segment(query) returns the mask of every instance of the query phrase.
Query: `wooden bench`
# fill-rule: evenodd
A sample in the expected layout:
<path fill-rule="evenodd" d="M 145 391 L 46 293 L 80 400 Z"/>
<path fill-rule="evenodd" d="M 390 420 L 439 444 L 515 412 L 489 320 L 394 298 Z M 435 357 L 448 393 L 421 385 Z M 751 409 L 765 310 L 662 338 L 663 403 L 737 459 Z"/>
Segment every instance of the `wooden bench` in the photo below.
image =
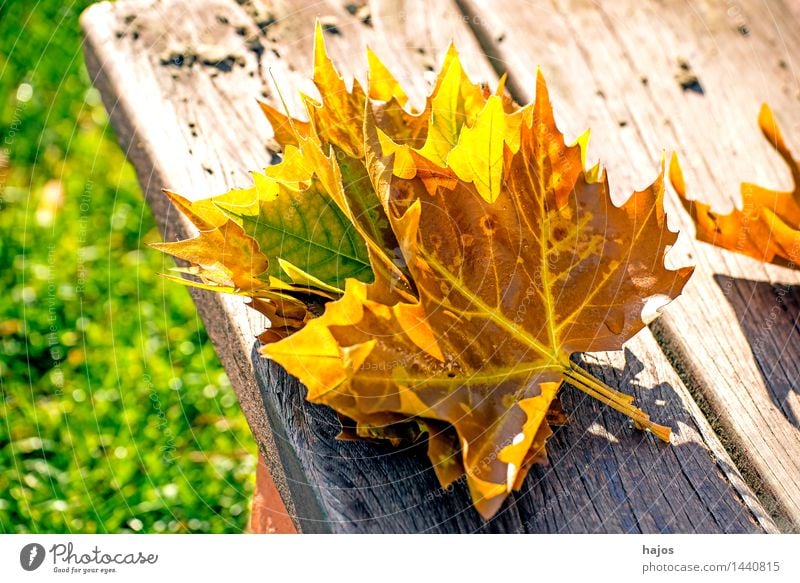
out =
<path fill-rule="evenodd" d="M 167 240 L 191 236 L 191 228 L 160 193 L 163 186 L 195 199 L 249 185 L 248 171 L 268 165 L 273 158 L 270 129 L 255 99 L 277 100 L 277 90 L 297 109 L 296 88 L 309 87 L 314 19 L 323 18 L 330 52 L 343 73 L 363 79 L 368 43 L 418 98 L 451 39 L 457 43 L 472 79 L 492 82 L 508 70 L 510 91 L 520 103 L 532 99 L 537 64 L 546 72 L 560 128 L 571 138 L 591 126 L 590 159 L 601 158 L 608 168 L 613 192 L 619 197 L 652 179 L 664 148 L 681 153 L 690 192 L 724 210 L 737 200 L 741 180 L 788 188 L 789 173 L 759 134 L 755 120 L 761 100 L 773 105 L 790 143 L 800 152 L 800 107 L 794 55 L 800 55 L 800 7 L 791 2 L 698 3 L 690 8 L 684 0 L 595 2 L 574 0 L 533 3 L 523 0 L 375 0 L 370 2 L 261 0 L 124 0 L 92 6 L 83 16 L 87 65 Z M 673 445 L 664 445 L 630 427 L 624 418 L 567 386 L 561 395 L 571 422 L 557 431 L 549 446 L 551 465 L 533 468 L 523 487 L 490 522 L 484 522 L 470 506 L 463 482 L 442 491 L 420 446 L 401 448 L 333 440 L 339 428 L 332 411 L 303 402 L 304 389 L 276 366 L 258 357 L 254 338 L 265 322 L 238 299 L 193 291 L 197 305 L 230 378 L 294 527 L 301 532 L 766 532 L 800 530 L 800 327 L 800 272 L 765 265 L 685 238 L 674 253 L 699 265 L 684 294 L 620 353 L 585 355 L 581 359 L 595 375 L 633 395 L 654 420 L 674 428 Z M 667 204 L 672 224 L 693 232 L 673 196 Z"/>

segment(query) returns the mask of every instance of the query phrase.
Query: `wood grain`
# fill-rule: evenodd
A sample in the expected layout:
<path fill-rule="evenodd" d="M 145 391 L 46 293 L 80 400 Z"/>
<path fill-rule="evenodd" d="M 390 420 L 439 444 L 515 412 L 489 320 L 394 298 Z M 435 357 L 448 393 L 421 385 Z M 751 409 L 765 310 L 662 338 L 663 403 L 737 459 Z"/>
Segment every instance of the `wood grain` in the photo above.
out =
<path fill-rule="evenodd" d="M 631 341 L 625 354 L 598 355 L 590 361 L 593 371 L 612 385 L 634 392 L 655 420 L 675 427 L 675 446 L 667 447 L 628 427 L 621 417 L 569 388 L 563 398 L 572 421 L 553 438 L 550 467 L 533 470 L 523 489 L 490 524 L 483 523 L 469 505 L 462 484 L 447 493 L 439 490 L 419 446 L 399 451 L 371 444 L 335 442 L 332 438 L 338 430 L 330 411 L 304 403 L 302 389 L 274 365 L 250 357 L 254 335 L 265 323 L 245 309 L 240 300 L 203 293 L 194 294 L 210 334 L 238 392 L 242 406 L 290 513 L 300 531 L 380 532 L 737 532 L 772 531 L 776 528 L 742 478 L 648 330 Z M 132 0 L 94 6 L 84 16 L 87 62 L 122 143 L 137 168 L 141 183 L 168 240 L 191 234 L 187 224 L 170 208 L 159 189 L 165 186 L 196 199 L 248 184 L 246 170 L 267 165 L 275 153 L 268 148 L 270 133 L 253 97 L 276 100 L 278 88 L 293 108 L 297 88 L 310 89 L 301 72 L 310 71 L 311 37 L 315 15 L 335 23 L 327 35 L 329 50 L 343 71 L 363 76 L 364 46 L 367 42 L 419 96 L 450 39 L 454 37 L 474 78 L 495 81 L 495 67 L 484 56 L 468 25 L 481 24 L 461 14 L 451 1 L 371 2 L 369 25 L 334 2 L 238 3 L 228 0 L 154 2 Z"/>
<path fill-rule="evenodd" d="M 739 183 L 749 181 L 773 187 L 791 188 L 789 171 L 763 138 L 755 122 L 761 101 L 770 102 L 790 142 L 800 151 L 800 94 L 796 74 L 800 61 L 800 11 L 790 9 L 792 2 L 701 2 L 685 0 L 600 3 L 581 0 L 553 0 L 549 2 L 460 0 L 498 71 L 508 71 L 514 83 L 508 85 L 520 101 L 532 98 L 536 65 L 541 65 L 550 85 L 560 126 L 571 137 L 591 126 L 590 161 L 600 157 L 608 167 L 611 185 L 619 200 L 652 180 L 664 149 L 676 149 L 681 155 L 690 193 L 724 212 L 739 200 Z M 787 529 L 800 529 L 800 397 L 798 390 L 800 351 L 798 292 L 800 272 L 769 266 L 686 238 L 674 252 L 676 261 L 695 260 L 698 269 L 681 297 L 668 308 L 652 328 L 692 389 L 700 394 L 707 412 L 752 482 Z M 672 198 L 668 202 L 673 224 L 693 234 L 690 221 Z M 694 75 L 695 85 L 684 86 Z"/>
<path fill-rule="evenodd" d="M 638 338 L 633 348 L 620 353 L 588 357 L 583 361 L 596 376 L 635 395 L 644 407 L 677 429 L 671 447 L 631 428 L 627 421 L 569 386 L 562 391 L 562 401 L 570 416 L 569 424 L 558 429 L 549 446 L 550 466 L 534 467 L 524 485 L 490 522 L 483 522 L 471 506 L 463 480 L 446 490 L 439 487 L 422 444 L 398 450 L 386 445 L 335 440 L 340 425 L 332 410 L 304 402 L 305 389 L 277 365 L 259 358 L 254 346 L 253 355 L 257 376 L 296 507 L 300 513 L 297 518 L 301 532 L 407 532 L 592 533 L 739 532 L 774 531 L 774 526 L 715 439 L 683 387 L 650 338 L 651 353 Z M 633 351 L 649 359 L 645 363 Z"/>

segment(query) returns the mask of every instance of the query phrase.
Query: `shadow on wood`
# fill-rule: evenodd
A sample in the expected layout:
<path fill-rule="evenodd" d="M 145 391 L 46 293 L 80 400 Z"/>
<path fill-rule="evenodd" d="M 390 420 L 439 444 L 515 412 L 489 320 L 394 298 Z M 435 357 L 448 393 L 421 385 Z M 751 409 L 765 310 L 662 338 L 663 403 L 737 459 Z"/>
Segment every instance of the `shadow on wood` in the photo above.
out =
<path fill-rule="evenodd" d="M 715 279 L 736 313 L 739 324 L 749 343 L 754 357 L 773 403 L 793 426 L 800 428 L 800 388 L 796 383 L 800 376 L 800 362 L 790 357 L 800 344 L 800 286 L 775 284 L 763 281 L 755 281 L 718 274 Z"/>
<path fill-rule="evenodd" d="M 511 497 L 492 521 L 484 522 L 471 506 L 463 478 L 445 490 L 439 486 L 422 442 L 396 448 L 384 444 L 335 440 L 341 426 L 332 409 L 304 402 L 305 388 L 276 364 L 259 356 L 257 344 L 251 352 L 262 397 L 275 435 L 275 441 L 302 532 L 578 532 L 705 532 L 753 532 L 762 530 L 695 434 L 694 421 L 677 393 L 666 382 L 654 387 L 637 387 L 636 378 L 645 366 L 628 350 L 624 370 L 598 364 L 588 356 L 579 361 L 593 373 L 625 391 L 635 393 L 640 403 L 658 420 L 676 428 L 676 445 L 666 445 L 631 427 L 626 419 L 569 386 L 561 390 L 562 401 L 571 423 L 557 429 L 549 445 L 550 465 L 533 467 L 521 491 Z"/>

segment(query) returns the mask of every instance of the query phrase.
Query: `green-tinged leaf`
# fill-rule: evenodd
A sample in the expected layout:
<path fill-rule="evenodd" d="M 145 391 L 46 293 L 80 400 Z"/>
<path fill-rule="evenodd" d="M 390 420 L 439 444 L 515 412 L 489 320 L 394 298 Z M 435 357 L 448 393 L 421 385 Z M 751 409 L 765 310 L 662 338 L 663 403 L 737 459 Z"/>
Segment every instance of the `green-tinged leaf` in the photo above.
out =
<path fill-rule="evenodd" d="M 281 258 L 326 284 L 338 288 L 343 288 L 345 279 L 352 277 L 364 281 L 372 281 L 372 274 L 366 245 L 351 223 L 316 180 L 305 190 L 298 192 L 276 183 L 277 191 L 273 198 L 265 200 L 253 191 L 250 204 L 231 204 L 223 197 L 214 198 L 215 205 L 230 217 L 240 221 L 245 232 L 257 242 L 263 254 L 271 260 L 268 274 L 279 279 L 287 277 L 276 259 Z"/>

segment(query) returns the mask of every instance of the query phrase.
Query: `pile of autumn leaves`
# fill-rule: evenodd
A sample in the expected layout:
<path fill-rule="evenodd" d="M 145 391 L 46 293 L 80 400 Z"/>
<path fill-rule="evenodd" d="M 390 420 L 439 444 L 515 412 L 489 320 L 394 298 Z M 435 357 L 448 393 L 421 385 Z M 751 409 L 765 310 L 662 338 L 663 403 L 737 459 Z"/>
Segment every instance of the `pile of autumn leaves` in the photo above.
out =
<path fill-rule="evenodd" d="M 469 81 L 453 48 L 449 51 L 423 111 L 411 112 L 403 88 L 372 52 L 366 92 L 356 81 L 349 91 L 327 55 L 319 28 L 315 45 L 314 78 L 322 102 L 303 95 L 308 121 L 293 120 L 267 104 L 262 105 L 283 150 L 283 161 L 254 175 L 254 187 L 195 202 L 167 193 L 200 232 L 196 238 L 156 246 L 189 264 L 177 270 L 195 277 L 190 285 L 249 297 L 251 306 L 267 316 L 272 325 L 261 335 L 263 355 L 276 361 L 305 384 L 309 401 L 326 404 L 351 421 L 358 437 L 397 441 L 427 435 L 429 456 L 443 487 L 465 474 L 474 504 L 486 518 L 494 514 L 512 489 L 519 488 L 532 463 L 545 459 L 545 443 L 557 411 L 556 391 L 563 379 L 633 418 L 636 425 L 669 440 L 669 429 L 653 424 L 626 396 L 596 380 L 569 360 L 573 352 L 616 350 L 642 327 L 641 310 L 649 297 L 678 295 L 692 269 L 666 270 L 663 256 L 677 237 L 665 227 L 662 177 L 618 208 L 610 202 L 607 180 L 599 167 L 584 169 L 585 136 L 569 146 L 556 128 L 544 80 L 538 76 L 535 102 L 521 108 L 505 96 L 502 82 L 494 94 Z"/>

